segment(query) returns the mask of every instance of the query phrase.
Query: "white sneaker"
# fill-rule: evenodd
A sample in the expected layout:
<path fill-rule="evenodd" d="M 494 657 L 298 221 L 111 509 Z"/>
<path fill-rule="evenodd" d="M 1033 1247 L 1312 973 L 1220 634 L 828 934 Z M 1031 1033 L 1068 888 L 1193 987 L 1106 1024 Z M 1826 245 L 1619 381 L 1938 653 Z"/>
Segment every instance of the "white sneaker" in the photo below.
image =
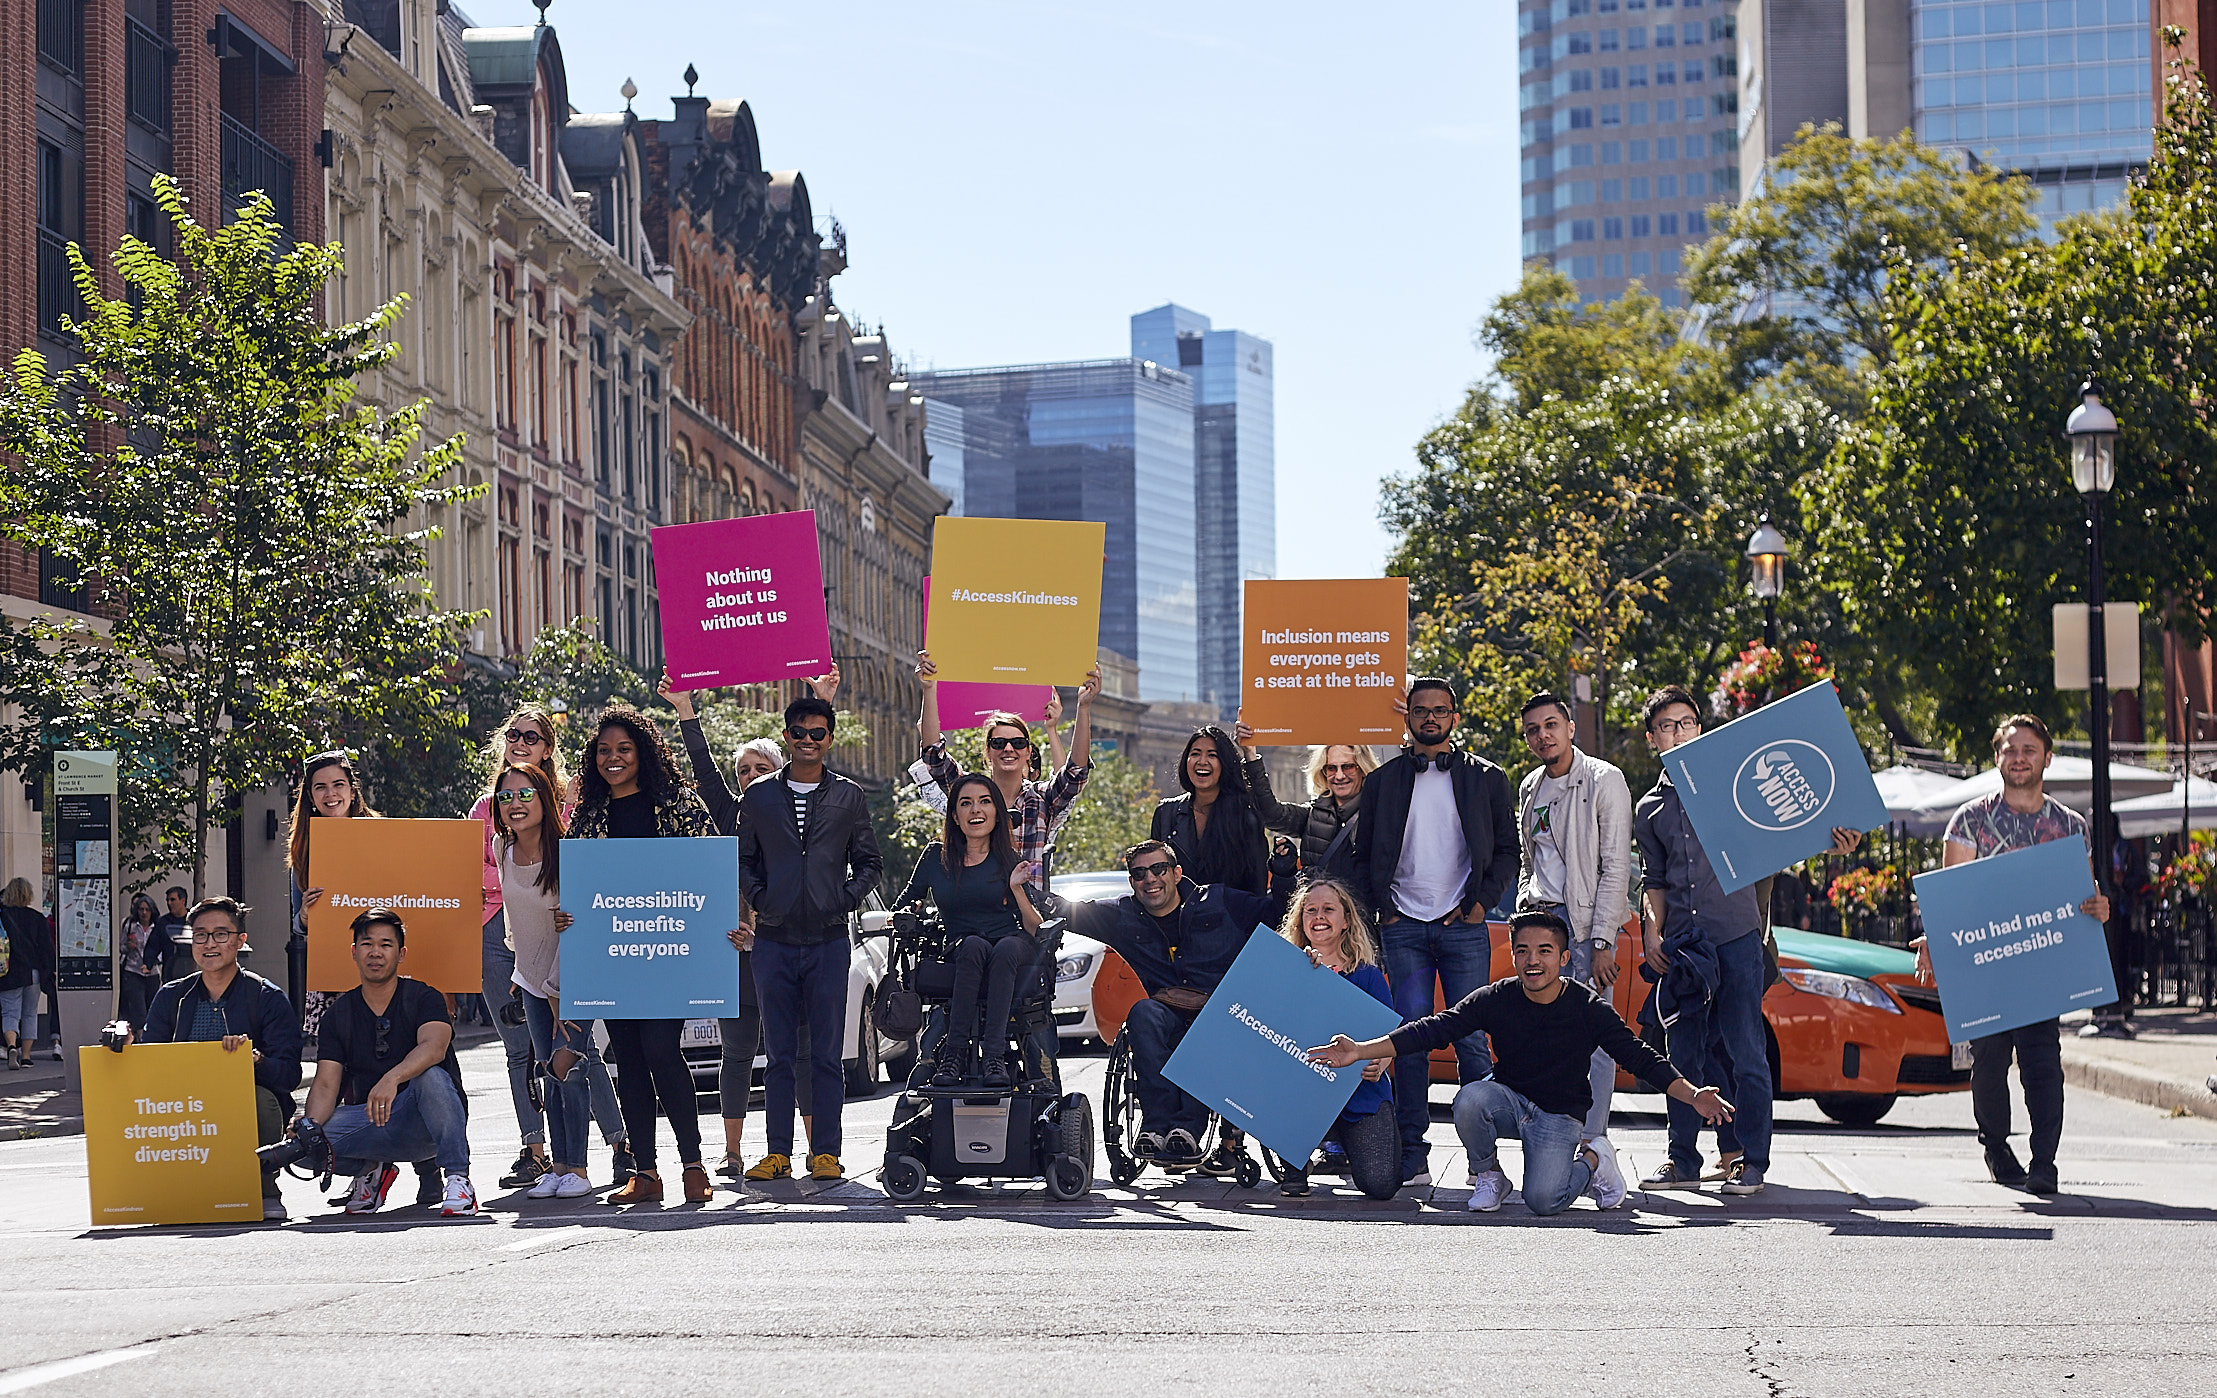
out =
<path fill-rule="evenodd" d="M 456 1173 L 446 1174 L 441 1217 L 469 1217 L 477 1214 L 477 1202 L 473 1187 L 466 1176 Z"/>
<path fill-rule="evenodd" d="M 389 1164 L 374 1164 L 358 1175 L 344 1205 L 344 1211 L 348 1214 L 358 1215 L 375 1213 L 382 1205 L 398 1173 L 397 1168 Z"/>
<path fill-rule="evenodd" d="M 587 1196 L 593 1192 L 593 1187 L 585 1174 L 574 1172 L 567 1172 L 557 1176 L 557 1183 L 553 1192 L 555 1197 L 569 1199 Z"/>
<path fill-rule="evenodd" d="M 527 1191 L 525 1197 L 531 1199 L 545 1199 L 557 1197 L 560 1182 L 565 1176 L 550 1170 L 541 1175 Z"/>
<path fill-rule="evenodd" d="M 1479 1172 L 1467 1205 L 1468 1210 L 1476 1212 L 1490 1212 L 1498 1210 L 1511 1190 L 1511 1183 L 1505 1174 L 1497 1168 Z"/>
<path fill-rule="evenodd" d="M 1587 1192 L 1602 1210 L 1615 1209 L 1624 1203 L 1628 1194 L 1628 1189 L 1617 1160 L 1614 1147 L 1606 1137 L 1597 1137 L 1587 1144 L 1596 1156 L 1596 1165 Z"/>

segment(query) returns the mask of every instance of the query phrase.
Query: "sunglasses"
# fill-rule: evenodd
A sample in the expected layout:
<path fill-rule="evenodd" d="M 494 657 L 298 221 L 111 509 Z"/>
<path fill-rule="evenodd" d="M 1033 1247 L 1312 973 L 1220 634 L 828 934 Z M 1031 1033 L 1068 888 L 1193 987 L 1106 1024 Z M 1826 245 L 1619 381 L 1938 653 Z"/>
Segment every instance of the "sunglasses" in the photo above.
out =
<path fill-rule="evenodd" d="M 505 789 L 495 794 L 496 802 L 503 805 L 518 802 L 529 804 L 536 799 L 536 792 L 533 788 Z"/>
<path fill-rule="evenodd" d="M 1148 864 L 1131 866 L 1128 870 L 1128 876 L 1132 882 L 1153 881 L 1164 877 L 1177 866 L 1171 861 L 1165 860 Z"/>
<path fill-rule="evenodd" d="M 547 740 L 544 736 L 536 731 L 511 728 L 506 730 L 502 736 L 510 746 L 537 746 L 546 744 Z"/>
<path fill-rule="evenodd" d="M 1013 737 L 995 736 L 987 740 L 988 746 L 995 751 L 1014 749 L 1019 750 L 1029 749 L 1032 741 L 1027 737 Z"/>
<path fill-rule="evenodd" d="M 824 727 L 812 727 L 808 728 L 788 727 L 785 731 L 790 738 L 814 742 L 822 742 L 828 740 L 831 735 L 831 729 Z"/>
<path fill-rule="evenodd" d="M 1362 771 L 1358 764 L 1327 764 L 1322 770 L 1326 776 L 1357 775 Z"/>

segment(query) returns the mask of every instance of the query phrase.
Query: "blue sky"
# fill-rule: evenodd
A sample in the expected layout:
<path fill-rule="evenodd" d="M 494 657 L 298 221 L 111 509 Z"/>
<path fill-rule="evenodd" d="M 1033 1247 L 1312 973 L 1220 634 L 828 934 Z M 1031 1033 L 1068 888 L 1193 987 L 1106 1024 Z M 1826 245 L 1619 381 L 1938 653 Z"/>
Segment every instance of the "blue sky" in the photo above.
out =
<path fill-rule="evenodd" d="M 845 225 L 852 264 L 834 286 L 847 311 L 884 329 L 911 366 L 947 368 L 1126 354 L 1129 314 L 1173 300 L 1276 343 L 1277 553 L 1281 577 L 1376 576 L 1389 542 L 1375 518 L 1378 478 L 1410 468 L 1416 439 L 1453 408 L 1483 367 L 1469 334 L 1490 300 L 1516 281 L 1518 237 L 1514 6 L 1504 0 L 1363 7 L 1232 3 L 1122 8 L 951 0 L 932 6 L 854 1 L 834 7 L 556 0 L 547 17 L 559 30 L 575 106 L 614 111 L 627 76 L 638 83 L 641 116 L 667 115 L 688 61 L 699 68 L 701 94 L 750 102 L 769 167 L 802 169 L 817 211 Z M 527 0 L 463 0 L 476 24 L 526 24 L 537 18 Z"/>

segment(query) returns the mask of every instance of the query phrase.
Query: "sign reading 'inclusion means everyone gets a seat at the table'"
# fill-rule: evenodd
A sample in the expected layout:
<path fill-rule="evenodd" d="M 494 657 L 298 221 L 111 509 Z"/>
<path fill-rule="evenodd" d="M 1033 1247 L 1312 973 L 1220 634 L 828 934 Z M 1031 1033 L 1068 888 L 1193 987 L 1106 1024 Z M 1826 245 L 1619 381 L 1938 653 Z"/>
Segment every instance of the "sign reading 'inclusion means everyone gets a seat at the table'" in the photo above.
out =
<path fill-rule="evenodd" d="M 1736 891 L 1830 847 L 1834 827 L 1866 832 L 1886 822 L 1886 809 L 1832 684 L 1822 681 L 1671 749 L 1661 758 L 1725 892 Z"/>

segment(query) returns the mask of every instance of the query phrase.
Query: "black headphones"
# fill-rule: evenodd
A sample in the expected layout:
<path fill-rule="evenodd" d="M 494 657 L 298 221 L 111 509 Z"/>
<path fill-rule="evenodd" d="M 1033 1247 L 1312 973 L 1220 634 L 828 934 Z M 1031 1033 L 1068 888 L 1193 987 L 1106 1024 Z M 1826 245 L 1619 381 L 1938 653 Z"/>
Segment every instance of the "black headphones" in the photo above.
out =
<path fill-rule="evenodd" d="M 1417 772 L 1421 773 L 1436 765 L 1438 771 L 1448 772 L 1461 757 L 1459 750 L 1450 747 L 1432 757 L 1416 753 L 1411 746 L 1403 750 L 1405 755 L 1412 759 Z"/>

